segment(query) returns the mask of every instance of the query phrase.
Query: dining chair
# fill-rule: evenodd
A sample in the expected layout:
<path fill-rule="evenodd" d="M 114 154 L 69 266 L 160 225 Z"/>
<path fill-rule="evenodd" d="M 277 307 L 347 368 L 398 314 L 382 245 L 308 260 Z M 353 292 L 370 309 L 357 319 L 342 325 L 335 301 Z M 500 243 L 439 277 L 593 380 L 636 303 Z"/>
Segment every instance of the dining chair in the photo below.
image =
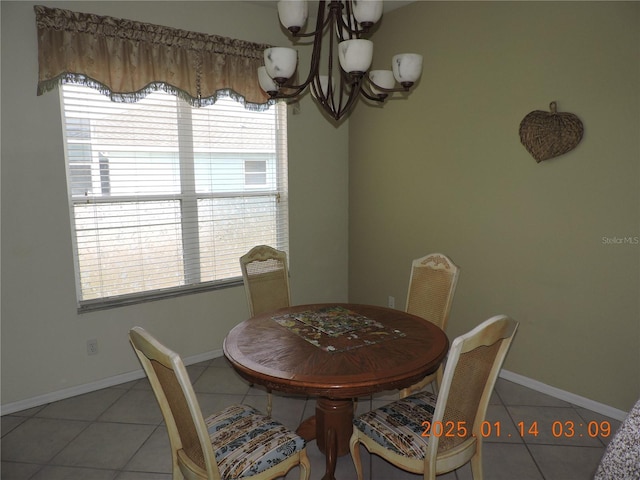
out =
<path fill-rule="evenodd" d="M 370 453 L 378 455 L 401 469 L 417 474 L 422 473 L 424 480 L 435 480 L 436 476 L 456 469 L 470 461 L 473 479 L 482 480 L 482 441 L 486 426 L 485 416 L 488 404 L 495 382 L 518 326 L 517 322 L 503 314 L 489 319 L 453 341 L 440 389 L 438 394 L 421 391 L 366 413 L 354 419 L 354 427 L 350 442 L 350 450 L 355 466 L 358 480 L 363 480 L 359 444 L 363 445 Z"/>
<path fill-rule="evenodd" d="M 253 248 L 240 258 L 240 264 L 251 317 L 252 316 L 281 308 L 290 306 L 290 292 L 286 252 L 278 250 L 266 245 L 260 245 Z M 267 405 L 266 409 L 269 417 L 272 413 L 272 393 L 267 390 Z"/>
<path fill-rule="evenodd" d="M 460 271 L 459 267 L 446 255 L 439 253 L 432 253 L 423 257 L 413 260 L 412 265 L 406 305 L 406 312 L 419 316 L 433 323 L 443 330 L 446 329 Z M 440 366 L 437 371 L 415 384 L 400 391 L 401 398 L 421 389 L 435 381 L 434 387 L 436 391 L 442 379 L 444 367 Z"/>
<path fill-rule="evenodd" d="M 306 451 L 305 441 L 282 425 L 247 405 L 232 405 L 204 419 L 187 372 L 180 356 L 163 345 L 141 327 L 135 327 L 129 332 L 130 341 L 149 380 L 163 415 L 171 446 L 173 475 L 173 480 L 226 480 L 242 478 L 257 480 L 272 479 L 283 476 L 294 466 L 300 466 L 300 480 L 309 480 L 310 466 Z"/>
<path fill-rule="evenodd" d="M 286 252 L 278 250 L 270 246 L 260 245 L 253 248 L 240 258 L 240 262 L 244 284 L 251 316 L 290 306 L 290 293 Z"/>

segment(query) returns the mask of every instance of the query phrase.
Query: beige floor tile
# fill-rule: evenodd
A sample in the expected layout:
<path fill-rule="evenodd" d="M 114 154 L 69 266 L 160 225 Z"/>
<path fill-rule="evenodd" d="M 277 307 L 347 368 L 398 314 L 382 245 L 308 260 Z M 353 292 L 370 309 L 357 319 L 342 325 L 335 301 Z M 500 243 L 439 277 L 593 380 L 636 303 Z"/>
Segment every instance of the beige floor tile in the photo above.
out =
<path fill-rule="evenodd" d="M 0 478 L 8 480 L 30 480 L 37 471 L 44 467 L 40 464 L 26 463 L 8 462 L 2 461 L 0 469 Z"/>
<path fill-rule="evenodd" d="M 543 475 L 545 480 L 591 480 L 594 474 L 597 466 L 604 452 L 604 448 L 592 447 L 558 446 L 560 445 L 529 445 L 529 449 L 536 463 L 539 467 Z"/>
<path fill-rule="evenodd" d="M 225 368 L 208 367 L 200 376 L 193 386 L 196 392 L 207 393 L 240 394 L 246 394 L 250 385 L 231 369 Z"/>
<path fill-rule="evenodd" d="M 589 434 L 587 427 L 584 421 L 572 407 L 545 407 L 509 406 L 507 409 L 517 427 L 525 434 L 523 438 L 526 444 L 569 445 L 591 447 L 600 447 L 604 445 L 598 438 L 592 438 Z M 535 430 L 530 427 L 536 426 Z"/>
<path fill-rule="evenodd" d="M 114 422 L 157 425 L 163 421 L 162 414 L 154 394 L 151 390 L 141 390 L 133 389 L 126 392 L 97 419 L 102 422 Z"/>
<path fill-rule="evenodd" d="M 169 474 L 145 473 L 146 472 L 121 472 L 114 480 L 171 480 L 173 475 Z"/>
<path fill-rule="evenodd" d="M 621 422 L 617 420 L 581 407 L 576 407 L 576 410 L 584 422 L 591 434 L 594 435 L 597 433 L 597 438 L 606 446 L 620 426 Z M 592 422 L 596 422 L 592 425 L 588 425 Z"/>
<path fill-rule="evenodd" d="M 2 417 L 2 480 L 14 480 L 170 480 L 170 463 L 169 442 L 158 406 L 147 379 L 143 378 L 96 392 L 34 408 Z M 602 435 L 592 439 L 587 429 L 590 421 L 605 426 L 610 423 L 612 436 L 620 422 L 499 378 L 488 409 L 483 452 L 485 480 L 590 480 L 610 438 Z M 252 387 L 238 376 L 223 357 L 188 366 L 188 372 L 195 386 L 197 397 L 205 416 L 232 404 L 243 403 L 251 405 L 264 412 L 266 408 L 266 392 L 260 387 Z M 275 392 L 273 398 L 273 416 L 293 430 L 303 420 L 315 414 L 316 399 L 285 395 Z M 361 448 L 365 480 L 418 480 L 423 477 L 402 471 Z M 397 392 L 393 390 L 357 400 L 357 415 L 397 399 Z M 321 480 L 325 470 L 325 458 L 312 440 L 307 447 L 312 467 L 311 480 Z M 338 458 L 336 473 L 337 480 L 355 480 L 355 469 L 349 454 Z M 453 472 L 439 476 L 437 480 L 472 480 L 470 466 L 466 465 Z M 286 476 L 286 480 L 299 480 L 299 471 L 296 467 Z M 535 420 L 538 425 L 538 437 L 526 431 Z M 574 422 L 574 436 L 569 436 L 565 422 Z M 518 421 L 525 425 L 525 438 L 520 438 Z M 562 434 L 554 436 L 553 423 L 557 421 L 555 434 L 563 426 Z"/>
<path fill-rule="evenodd" d="M 48 405 L 36 414 L 36 417 L 94 421 L 102 414 L 127 392 L 123 389 L 107 388 L 55 402 Z"/>
<path fill-rule="evenodd" d="M 154 426 L 149 425 L 114 423 L 93 423 L 77 437 L 53 459 L 52 463 L 58 465 L 110 469 L 122 469 L 130 460 L 155 430 Z"/>
<path fill-rule="evenodd" d="M 30 480 L 113 480 L 117 474 L 117 471 L 113 470 L 92 469 L 86 468 L 51 466 L 47 466 L 40 471 Z"/>
<path fill-rule="evenodd" d="M 509 414 L 507 408 L 501 405 L 491 404 L 488 407 L 484 422 L 481 426 L 481 435 L 484 442 L 515 443 L 523 443 L 523 440 Z"/>
<path fill-rule="evenodd" d="M 2 438 L 2 461 L 9 461 L 39 463 L 43 464 L 49 461 L 65 447 L 84 430 L 92 425 L 86 422 L 65 420 L 37 418 L 31 418 Z"/>
<path fill-rule="evenodd" d="M 321 480 L 325 474 L 326 468 L 326 462 L 325 457 L 318 449 L 315 441 L 308 442 L 307 449 L 311 467 L 311 471 L 310 480 Z M 355 468 L 351 456 L 348 454 L 338 458 L 335 473 L 335 477 L 340 480 L 356 480 Z M 299 480 L 299 471 L 297 468 L 290 471 L 285 478 L 287 480 Z M 369 479 L 369 469 L 368 464 L 364 466 L 365 479 Z"/>
<path fill-rule="evenodd" d="M 495 443 L 485 443 L 483 446 L 483 473 L 485 479 L 498 480 L 544 480 L 536 464 L 531 457 L 527 448 L 523 443 L 517 444 Z M 458 480 L 472 480 L 471 469 L 469 463 L 457 470 Z"/>
<path fill-rule="evenodd" d="M 29 417 L 25 417 L 10 415 L 6 415 L 1 417 L 1 421 L 0 430 L 2 437 L 3 437 L 20 425 L 26 421 Z"/>
<path fill-rule="evenodd" d="M 222 410 L 230 405 L 241 404 L 246 396 L 242 394 L 238 395 L 219 394 L 201 393 L 195 393 L 203 415 L 205 418 L 214 413 Z"/>
<path fill-rule="evenodd" d="M 127 464 L 124 469 L 128 471 L 161 473 L 166 473 L 168 474 L 172 472 L 171 450 L 168 434 L 165 427 L 161 426 L 156 429 L 135 454 Z"/>
<path fill-rule="evenodd" d="M 532 390 L 528 388 L 500 378 L 498 378 L 494 390 L 499 396 L 504 405 L 510 405 L 543 406 L 568 407 L 572 405 L 564 401 L 542 393 Z"/>

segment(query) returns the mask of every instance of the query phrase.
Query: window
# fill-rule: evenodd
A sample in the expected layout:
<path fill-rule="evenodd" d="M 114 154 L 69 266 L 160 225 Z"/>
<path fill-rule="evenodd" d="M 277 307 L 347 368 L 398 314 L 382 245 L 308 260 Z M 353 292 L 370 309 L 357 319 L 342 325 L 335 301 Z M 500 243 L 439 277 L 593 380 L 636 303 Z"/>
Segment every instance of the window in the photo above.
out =
<path fill-rule="evenodd" d="M 267 180 L 267 174 L 266 161 L 262 160 L 246 160 L 245 163 L 245 185 L 262 185 L 266 184 Z"/>
<path fill-rule="evenodd" d="M 137 103 L 116 103 L 89 87 L 67 84 L 62 87 L 63 127 L 65 137 L 68 185 L 76 267 L 77 287 L 80 310 L 106 307 L 238 283 L 241 279 L 239 257 L 258 244 L 267 244 L 288 252 L 287 154 L 286 149 L 286 106 L 278 104 L 265 111 L 252 111 L 230 98 L 223 98 L 210 107 L 194 108 L 177 97 L 161 92 L 152 93 Z"/>

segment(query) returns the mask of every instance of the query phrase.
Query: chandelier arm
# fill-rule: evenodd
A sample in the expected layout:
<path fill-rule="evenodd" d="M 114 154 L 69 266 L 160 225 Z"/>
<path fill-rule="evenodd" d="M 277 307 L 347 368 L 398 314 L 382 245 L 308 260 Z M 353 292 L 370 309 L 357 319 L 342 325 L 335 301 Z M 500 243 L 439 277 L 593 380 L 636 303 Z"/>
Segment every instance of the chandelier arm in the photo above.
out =
<path fill-rule="evenodd" d="M 343 106 L 343 101 L 346 97 L 346 102 L 347 104 L 351 103 L 351 97 L 353 89 L 347 90 L 347 86 L 350 85 L 349 82 L 348 74 L 341 69 L 340 72 L 340 78 L 339 97 L 338 106 L 333 105 L 333 111 L 338 115 L 338 119 L 342 114 L 343 110 L 347 110 Z"/>
<path fill-rule="evenodd" d="M 283 86 L 274 94 L 270 94 L 272 99 L 286 99 L 298 97 L 303 91 L 305 87 L 299 88 L 296 87 L 291 93 L 285 93 L 282 89 L 294 88 L 295 87 Z"/>
<path fill-rule="evenodd" d="M 336 113 L 335 119 L 338 119 L 348 112 L 357 100 L 362 89 L 362 78 L 360 77 L 355 80 L 351 85 L 351 89 L 349 91 L 347 99 L 344 105 L 342 105 L 342 98 L 341 96 L 340 106 Z"/>
<path fill-rule="evenodd" d="M 324 36 L 324 30 L 319 32 L 314 42 L 314 50 L 312 56 L 311 67 L 309 77 L 307 81 L 310 82 L 312 91 L 317 101 L 323 109 L 329 113 L 333 118 L 337 119 L 333 81 L 333 57 L 331 54 L 334 50 L 334 39 L 336 24 L 336 12 L 339 12 L 342 7 L 331 2 L 330 10 L 324 23 L 324 28 L 329 28 L 329 50 L 327 79 L 326 92 L 324 89 L 320 77 L 320 56 L 322 48 L 322 39 Z M 320 20 L 323 1 L 321 1 L 318 17 Z"/>
<path fill-rule="evenodd" d="M 367 84 L 368 82 L 370 88 L 374 87 L 378 90 L 385 93 L 405 92 L 409 92 L 413 84 L 409 85 L 403 85 L 400 87 L 391 88 L 387 88 L 380 86 L 371 80 L 371 78 L 367 77 Z"/>
<path fill-rule="evenodd" d="M 319 1 L 316 25 L 315 31 L 306 33 L 294 32 L 290 32 L 294 38 L 303 38 L 314 37 L 318 35 L 322 36 L 322 34 L 333 16 L 331 12 L 325 17 L 325 0 Z"/>
<path fill-rule="evenodd" d="M 368 92 L 363 88 L 360 89 L 360 94 L 364 96 L 366 98 L 373 101 L 383 103 L 388 95 L 385 95 L 381 96 L 371 93 Z"/>
<path fill-rule="evenodd" d="M 324 7 L 325 1 L 320 1 L 319 3 L 316 29 L 313 34 L 305 35 L 304 36 L 315 36 L 314 40 L 312 52 L 310 69 L 307 77 L 303 83 L 296 85 L 281 85 L 278 91 L 272 98 L 292 98 L 297 96 L 303 92 L 305 88 L 311 84 L 314 78 L 319 66 L 321 50 L 321 42 L 324 30 L 331 16 L 329 15 L 325 21 L 324 18 Z M 282 89 L 294 90 L 290 93 L 285 93 Z M 293 35 L 296 36 L 302 36 L 304 35 Z"/>
<path fill-rule="evenodd" d="M 335 43 L 335 38 L 338 38 L 338 26 L 337 19 L 341 17 L 341 6 L 340 10 L 336 9 L 330 9 L 330 15 L 333 21 L 331 23 L 329 27 L 329 54 L 327 62 L 329 84 L 327 88 L 326 99 L 326 103 L 323 105 L 328 112 L 335 116 L 334 113 L 338 111 L 341 101 L 343 93 L 342 90 L 343 84 L 340 80 L 340 87 L 338 91 L 338 96 L 339 100 L 338 104 L 338 108 L 336 108 L 335 92 L 333 86 L 333 59 L 334 61 L 333 55 Z"/>
<path fill-rule="evenodd" d="M 331 17 L 330 13 L 325 20 L 325 0 L 319 2 L 316 24 L 316 29 L 314 33 L 314 41 L 311 58 L 309 73 L 306 80 L 301 84 L 305 87 L 310 84 L 315 76 L 317 76 L 320 62 L 322 38 L 324 34 L 324 30 L 328 24 Z"/>
<path fill-rule="evenodd" d="M 319 102 L 321 99 L 320 93 L 318 92 L 321 92 L 321 86 L 319 87 L 315 84 L 317 83 L 312 81 L 310 84 L 310 88 L 312 93 Z"/>
<path fill-rule="evenodd" d="M 344 21 L 345 20 L 341 19 L 338 21 L 342 24 L 341 26 L 347 31 L 355 36 L 355 38 L 360 38 L 361 34 L 363 33 L 367 33 L 368 30 L 366 29 L 355 29 L 350 28 Z"/>
<path fill-rule="evenodd" d="M 361 38 L 361 35 L 369 32 L 369 26 L 363 26 L 358 23 L 354 16 L 352 12 L 352 0 L 346 0 L 346 16 L 339 15 L 336 17 L 336 21 L 340 26 L 339 36 L 341 40 L 345 40 L 343 33 L 343 30 L 345 30 L 350 34 L 350 38 Z M 345 17 L 346 17 L 348 21 L 345 21 Z"/>

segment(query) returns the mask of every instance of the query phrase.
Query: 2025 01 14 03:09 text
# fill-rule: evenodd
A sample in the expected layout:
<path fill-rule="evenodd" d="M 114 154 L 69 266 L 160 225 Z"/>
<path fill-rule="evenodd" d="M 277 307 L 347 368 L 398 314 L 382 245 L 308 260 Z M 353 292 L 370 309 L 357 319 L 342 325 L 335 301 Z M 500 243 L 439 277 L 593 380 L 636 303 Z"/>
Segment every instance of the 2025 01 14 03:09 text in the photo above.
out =
<path fill-rule="evenodd" d="M 611 426 L 609 421 L 577 423 L 573 421 L 564 421 L 556 420 L 551 425 L 551 434 L 556 438 L 592 437 L 607 437 L 611 435 Z M 467 438 L 471 430 L 466 421 L 457 421 L 435 422 L 425 421 L 421 423 L 424 428 L 421 437 L 454 437 Z M 501 421 L 483 421 L 480 426 L 479 433 L 483 438 L 492 437 L 498 438 L 502 436 L 511 437 L 511 433 L 503 434 Z M 537 437 L 540 433 L 539 421 L 526 422 L 521 421 L 516 424 L 518 434 L 522 437 L 529 436 Z"/>

